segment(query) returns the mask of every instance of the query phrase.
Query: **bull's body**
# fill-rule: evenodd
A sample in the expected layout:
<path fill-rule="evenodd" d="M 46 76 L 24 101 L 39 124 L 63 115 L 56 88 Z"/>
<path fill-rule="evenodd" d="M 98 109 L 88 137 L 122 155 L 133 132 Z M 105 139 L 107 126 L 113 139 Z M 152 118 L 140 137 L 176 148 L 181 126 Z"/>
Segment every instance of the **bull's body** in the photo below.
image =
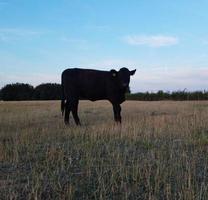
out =
<path fill-rule="evenodd" d="M 77 113 L 79 99 L 85 99 L 93 101 L 100 100 L 108 100 L 112 103 L 114 111 L 114 115 L 115 121 L 121 122 L 121 118 L 120 113 L 121 109 L 120 104 L 125 101 L 125 92 L 128 85 L 129 81 L 126 83 L 125 87 L 121 85 L 121 81 L 118 77 L 118 72 L 114 70 L 108 71 L 103 71 L 87 69 L 81 69 L 75 68 L 71 69 L 67 69 L 63 71 L 62 76 L 61 85 L 62 83 L 62 113 L 65 109 L 65 123 L 68 123 L 69 119 L 69 114 L 71 110 L 75 121 L 78 126 L 80 123 Z M 125 68 L 121 68 L 124 69 L 129 70 Z"/>

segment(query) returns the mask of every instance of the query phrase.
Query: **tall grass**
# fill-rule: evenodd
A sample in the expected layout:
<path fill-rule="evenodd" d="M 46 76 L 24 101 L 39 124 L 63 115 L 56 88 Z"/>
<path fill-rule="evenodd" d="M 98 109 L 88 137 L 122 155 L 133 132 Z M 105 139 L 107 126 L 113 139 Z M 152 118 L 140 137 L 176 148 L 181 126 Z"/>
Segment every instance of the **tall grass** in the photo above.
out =
<path fill-rule="evenodd" d="M 81 100 L 79 113 L 83 126 L 76 127 L 72 119 L 68 128 L 64 125 L 60 110 L 60 102 L 56 101 L 46 102 L 0 102 L 0 199 L 208 199 L 208 102 L 173 102 L 169 101 L 159 102 L 126 102 L 122 105 L 123 109 L 122 113 L 123 119 L 122 125 L 118 125 L 113 122 L 113 118 L 111 105 L 104 101 L 93 103 Z"/>

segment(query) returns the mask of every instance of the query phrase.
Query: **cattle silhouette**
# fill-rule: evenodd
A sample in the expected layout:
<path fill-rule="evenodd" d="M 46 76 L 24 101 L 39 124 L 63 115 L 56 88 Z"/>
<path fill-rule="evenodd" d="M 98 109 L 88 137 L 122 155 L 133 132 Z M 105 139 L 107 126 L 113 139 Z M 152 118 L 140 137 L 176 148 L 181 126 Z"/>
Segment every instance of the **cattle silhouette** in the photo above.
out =
<path fill-rule="evenodd" d="M 130 76 L 135 75 L 136 69 L 131 71 L 126 68 L 122 68 L 118 71 L 113 69 L 109 71 L 104 71 L 88 69 L 71 68 L 63 71 L 61 78 L 62 96 L 61 105 L 62 115 L 65 112 L 64 118 L 65 124 L 69 124 L 69 115 L 71 111 L 74 119 L 74 120 L 77 125 L 81 125 L 77 112 L 78 108 L 78 104 L 80 99 L 84 99 L 93 101 L 100 100 L 108 100 L 112 103 L 114 114 L 114 120 L 121 123 L 121 108 L 120 104 L 125 101 L 125 95 L 127 88 L 128 90 L 130 80 Z"/>

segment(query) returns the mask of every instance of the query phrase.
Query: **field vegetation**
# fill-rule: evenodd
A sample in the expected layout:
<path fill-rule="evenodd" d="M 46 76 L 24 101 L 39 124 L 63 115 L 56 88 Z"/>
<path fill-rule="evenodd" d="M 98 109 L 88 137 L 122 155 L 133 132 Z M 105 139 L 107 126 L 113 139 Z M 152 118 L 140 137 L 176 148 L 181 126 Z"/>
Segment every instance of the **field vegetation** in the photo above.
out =
<path fill-rule="evenodd" d="M 59 101 L 23 101 L 21 102 L 0 102 L 0 199 L 152 199 L 208 199 L 208 101 L 190 101 L 186 102 L 162 101 L 153 102 L 129 101 L 122 104 L 123 124 L 119 125 L 114 123 L 111 105 L 105 101 L 92 102 L 86 101 L 80 101 L 79 110 L 82 126 L 77 128 L 71 118 L 70 126 L 65 126 L 61 114 Z"/>

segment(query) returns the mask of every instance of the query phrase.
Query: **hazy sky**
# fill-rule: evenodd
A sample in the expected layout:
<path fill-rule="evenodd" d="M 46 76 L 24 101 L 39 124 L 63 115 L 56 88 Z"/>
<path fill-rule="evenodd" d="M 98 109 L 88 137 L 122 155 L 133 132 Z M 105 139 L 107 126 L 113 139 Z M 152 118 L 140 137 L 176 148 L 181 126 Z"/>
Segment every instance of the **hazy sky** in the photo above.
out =
<path fill-rule="evenodd" d="M 47 82 L 56 82 L 60 83 L 60 76 L 62 71 L 66 68 L 73 67 L 90 68 L 106 70 L 127 67 L 130 69 L 138 69 L 131 81 L 131 88 L 133 92 L 142 91 L 155 91 L 162 89 L 167 91 L 188 89 L 189 90 L 199 90 L 208 89 L 208 0 L 102 0 L 0 0 L 0 88 L 8 83 L 21 82 L 26 82 L 35 85 Z"/>

